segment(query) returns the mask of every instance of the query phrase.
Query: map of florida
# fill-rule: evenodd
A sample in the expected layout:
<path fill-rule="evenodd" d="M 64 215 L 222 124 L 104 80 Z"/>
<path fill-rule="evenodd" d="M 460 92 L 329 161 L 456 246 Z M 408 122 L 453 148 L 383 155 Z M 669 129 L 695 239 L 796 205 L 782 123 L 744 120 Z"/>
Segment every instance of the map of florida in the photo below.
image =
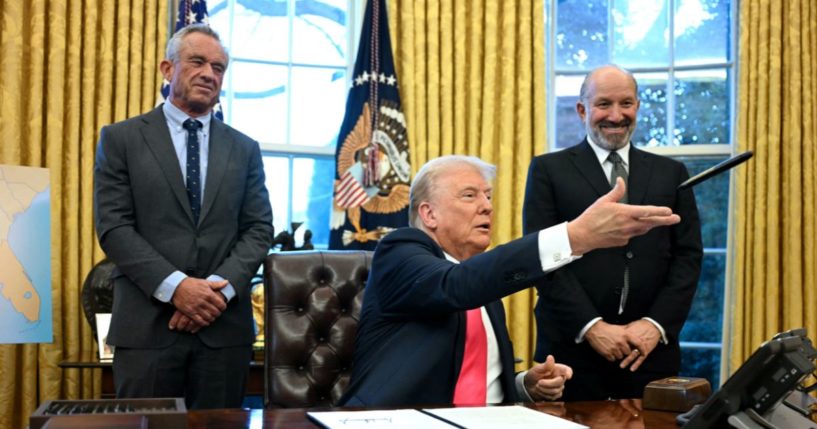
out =
<path fill-rule="evenodd" d="M 49 184 L 48 170 L 24 167 L 6 166 L 0 166 L 0 295 L 11 302 L 12 306 L 28 320 L 33 322 L 39 320 L 40 304 L 40 297 L 18 258 L 9 244 L 8 238 L 10 230 L 16 216 L 26 211 L 30 206 L 36 195 L 46 190 Z M 44 263 L 50 264 L 50 259 Z"/>

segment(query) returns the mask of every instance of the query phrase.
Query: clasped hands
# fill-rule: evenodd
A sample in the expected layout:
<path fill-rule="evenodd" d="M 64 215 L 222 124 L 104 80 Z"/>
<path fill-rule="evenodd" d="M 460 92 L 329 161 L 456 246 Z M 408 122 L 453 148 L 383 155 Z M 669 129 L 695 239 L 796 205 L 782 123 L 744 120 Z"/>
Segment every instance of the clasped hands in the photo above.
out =
<path fill-rule="evenodd" d="M 169 322 L 169 329 L 195 333 L 202 328 L 210 325 L 227 307 L 227 301 L 223 294 L 219 291 L 228 284 L 228 280 L 214 281 L 190 277 L 186 277 L 177 287 L 171 300 L 176 309 Z"/>
<path fill-rule="evenodd" d="M 641 319 L 625 325 L 615 325 L 599 320 L 585 333 L 585 338 L 594 350 L 606 359 L 611 362 L 620 360 L 619 367 L 623 369 L 627 368 L 631 371 L 636 371 L 647 358 L 657 345 L 662 337 L 657 327 L 647 320 Z"/>

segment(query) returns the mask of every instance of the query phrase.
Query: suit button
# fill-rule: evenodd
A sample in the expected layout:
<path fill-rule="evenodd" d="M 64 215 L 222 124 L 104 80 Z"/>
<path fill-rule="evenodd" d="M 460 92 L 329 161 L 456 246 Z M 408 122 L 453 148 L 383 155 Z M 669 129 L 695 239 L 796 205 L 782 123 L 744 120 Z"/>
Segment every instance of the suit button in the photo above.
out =
<path fill-rule="evenodd" d="M 518 272 L 514 274 L 513 279 L 519 281 L 517 280 L 522 280 L 526 278 L 526 276 L 525 274 L 521 272 Z"/>
<path fill-rule="evenodd" d="M 633 259 L 634 255 L 632 251 L 627 251 L 625 255 L 627 259 Z"/>

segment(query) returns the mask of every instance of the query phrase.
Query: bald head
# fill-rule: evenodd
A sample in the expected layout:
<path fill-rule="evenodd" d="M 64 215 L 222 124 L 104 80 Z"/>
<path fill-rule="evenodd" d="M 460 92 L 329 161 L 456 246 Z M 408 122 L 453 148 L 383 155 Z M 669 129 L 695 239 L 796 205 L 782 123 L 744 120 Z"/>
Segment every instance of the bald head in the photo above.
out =
<path fill-rule="evenodd" d="M 637 119 L 637 113 L 640 105 L 637 94 L 637 83 L 631 73 L 615 65 L 606 65 L 593 70 L 585 78 L 580 91 L 580 97 L 576 106 L 577 112 L 585 126 L 585 130 L 592 143 L 607 150 L 614 151 L 624 147 L 628 144 L 635 130 Z"/>

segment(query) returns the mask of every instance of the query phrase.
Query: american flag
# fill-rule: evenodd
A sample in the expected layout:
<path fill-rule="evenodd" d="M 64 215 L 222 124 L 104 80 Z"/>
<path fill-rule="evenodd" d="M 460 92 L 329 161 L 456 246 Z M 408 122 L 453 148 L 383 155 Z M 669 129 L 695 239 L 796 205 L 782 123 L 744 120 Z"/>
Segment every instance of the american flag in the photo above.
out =
<path fill-rule="evenodd" d="M 208 14 L 206 0 L 180 0 L 174 32 L 176 32 L 190 24 L 199 23 L 209 24 Z M 170 88 L 168 80 L 163 80 L 159 98 L 157 104 L 163 103 L 169 95 Z M 223 114 L 219 102 L 213 109 L 216 117 L 223 121 Z"/>

